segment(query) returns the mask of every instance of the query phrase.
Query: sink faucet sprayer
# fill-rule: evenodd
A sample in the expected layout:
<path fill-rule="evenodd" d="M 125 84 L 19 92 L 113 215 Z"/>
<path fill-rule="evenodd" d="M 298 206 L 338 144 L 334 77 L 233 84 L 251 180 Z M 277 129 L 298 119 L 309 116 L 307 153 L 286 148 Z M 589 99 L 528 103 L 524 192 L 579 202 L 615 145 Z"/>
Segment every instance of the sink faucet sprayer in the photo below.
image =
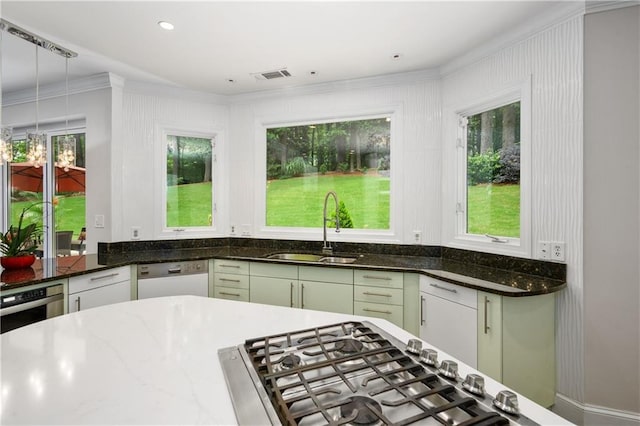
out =
<path fill-rule="evenodd" d="M 339 204 L 337 194 L 333 191 L 329 191 L 326 195 L 324 200 L 323 219 L 323 245 L 322 252 L 326 254 L 332 254 L 333 250 L 330 243 L 327 240 L 327 222 L 331 221 L 332 219 L 327 218 L 327 205 L 329 197 L 332 196 L 334 197 L 336 209 L 335 215 L 336 233 L 340 232 L 339 215 Z"/>

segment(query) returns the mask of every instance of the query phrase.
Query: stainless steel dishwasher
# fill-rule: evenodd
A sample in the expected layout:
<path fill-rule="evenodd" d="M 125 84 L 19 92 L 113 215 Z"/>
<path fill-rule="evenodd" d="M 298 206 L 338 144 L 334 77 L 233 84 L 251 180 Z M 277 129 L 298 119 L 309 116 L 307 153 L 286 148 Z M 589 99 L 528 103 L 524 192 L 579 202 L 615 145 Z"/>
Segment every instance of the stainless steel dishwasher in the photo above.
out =
<path fill-rule="evenodd" d="M 138 265 L 137 273 L 138 283 L 138 299 L 168 296 L 187 295 L 208 296 L 208 260 L 198 260 L 192 261 L 143 264 Z"/>

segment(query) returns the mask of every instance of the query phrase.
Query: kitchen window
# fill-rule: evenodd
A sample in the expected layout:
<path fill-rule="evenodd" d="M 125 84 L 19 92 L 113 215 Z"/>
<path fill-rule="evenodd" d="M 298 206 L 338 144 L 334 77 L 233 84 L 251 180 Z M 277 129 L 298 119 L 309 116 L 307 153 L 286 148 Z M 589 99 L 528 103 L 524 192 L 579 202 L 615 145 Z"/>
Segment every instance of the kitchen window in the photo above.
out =
<path fill-rule="evenodd" d="M 164 197 L 164 216 L 163 221 L 165 231 L 181 232 L 189 229 L 196 230 L 211 229 L 214 225 L 215 208 L 213 187 L 214 181 L 214 158 L 215 136 L 185 132 L 167 131 L 165 135 L 165 156 L 164 161 L 166 181 Z"/>
<path fill-rule="evenodd" d="M 458 111 L 456 119 L 458 128 L 456 145 L 457 159 L 457 190 L 455 210 L 456 216 L 454 245 L 477 248 L 482 247 L 491 247 L 491 251 L 525 255 L 530 255 L 529 182 L 530 145 L 529 140 L 530 114 L 528 90 L 517 90 L 488 100 L 475 107 Z"/>
<path fill-rule="evenodd" d="M 292 228 L 321 228 L 323 224 L 323 202 L 326 192 L 333 191 L 338 195 L 340 227 L 371 231 L 390 231 L 392 118 L 390 114 L 372 117 L 325 121 L 315 121 L 290 125 L 274 125 L 266 127 L 266 192 L 265 225 L 269 227 Z M 330 202 L 328 209 L 335 216 L 335 206 Z"/>

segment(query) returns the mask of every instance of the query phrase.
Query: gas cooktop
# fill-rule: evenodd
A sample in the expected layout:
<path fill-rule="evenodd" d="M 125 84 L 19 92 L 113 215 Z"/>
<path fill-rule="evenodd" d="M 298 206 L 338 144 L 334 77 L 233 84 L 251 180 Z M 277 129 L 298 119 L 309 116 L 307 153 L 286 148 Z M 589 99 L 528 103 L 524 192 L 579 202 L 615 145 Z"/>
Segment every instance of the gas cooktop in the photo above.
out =
<path fill-rule="evenodd" d="M 532 425 L 537 424 L 519 412 L 516 395 L 508 390 L 501 391 L 494 397 L 485 394 L 483 377 L 472 373 L 463 379 L 458 376 L 456 363 L 448 359 L 438 363 L 436 350 L 422 349 L 422 341 L 415 339 L 405 344 L 368 321 L 341 323 L 247 340 L 244 344 L 219 350 L 219 356 L 239 424 L 336 425 L 404 425 L 411 424 L 440 425 Z"/>

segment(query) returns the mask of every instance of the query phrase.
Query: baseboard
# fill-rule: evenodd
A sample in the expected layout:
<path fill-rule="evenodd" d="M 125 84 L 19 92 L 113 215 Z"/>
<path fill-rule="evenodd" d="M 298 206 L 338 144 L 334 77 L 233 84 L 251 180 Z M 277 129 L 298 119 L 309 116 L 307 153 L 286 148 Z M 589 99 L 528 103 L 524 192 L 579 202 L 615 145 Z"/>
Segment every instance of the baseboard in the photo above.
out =
<path fill-rule="evenodd" d="M 556 400 L 552 410 L 555 413 L 577 425 L 590 426 L 640 426 L 640 413 L 636 413 L 588 404 L 584 404 L 560 394 L 556 394 Z"/>

